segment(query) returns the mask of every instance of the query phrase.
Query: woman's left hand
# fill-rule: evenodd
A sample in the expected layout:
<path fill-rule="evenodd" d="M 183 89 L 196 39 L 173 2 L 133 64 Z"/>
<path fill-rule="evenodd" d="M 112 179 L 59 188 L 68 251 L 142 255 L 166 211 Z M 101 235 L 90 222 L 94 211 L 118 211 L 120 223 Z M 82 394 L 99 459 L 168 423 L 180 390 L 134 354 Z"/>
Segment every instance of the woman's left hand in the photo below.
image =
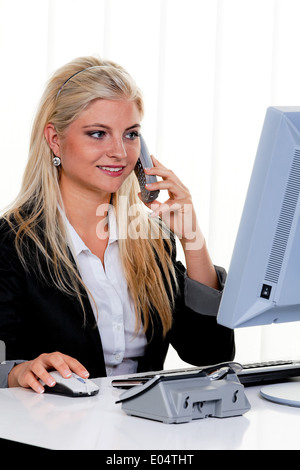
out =
<path fill-rule="evenodd" d="M 149 175 L 155 175 L 162 178 L 162 180 L 145 186 L 147 190 L 167 190 L 169 197 L 164 203 L 157 201 L 146 204 L 152 211 L 151 217 L 160 216 L 163 221 L 177 236 L 185 249 L 194 249 L 198 250 L 203 247 L 204 239 L 199 226 L 189 190 L 173 172 L 172 170 L 168 169 L 152 156 L 153 163 L 154 167 L 145 169 L 145 173 Z"/>
<path fill-rule="evenodd" d="M 206 244 L 198 223 L 190 192 L 173 172 L 162 165 L 159 161 L 152 157 L 154 167 L 150 169 L 145 169 L 145 174 L 158 176 L 163 179 L 146 187 L 150 190 L 167 190 L 169 197 L 166 201 L 162 203 L 158 201 L 146 204 L 152 211 L 152 216 L 160 216 L 163 221 L 175 234 L 180 240 L 184 251 L 187 271 L 187 274 L 189 278 L 216 289 L 219 289 L 219 283 L 214 266 L 211 260 L 207 249 Z"/>

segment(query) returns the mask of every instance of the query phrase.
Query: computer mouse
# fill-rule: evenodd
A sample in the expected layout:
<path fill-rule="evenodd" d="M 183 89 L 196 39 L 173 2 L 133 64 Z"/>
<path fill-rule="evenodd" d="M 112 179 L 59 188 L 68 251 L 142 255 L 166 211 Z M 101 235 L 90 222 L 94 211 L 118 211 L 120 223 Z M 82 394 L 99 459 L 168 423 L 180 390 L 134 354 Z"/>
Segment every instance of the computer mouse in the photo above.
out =
<path fill-rule="evenodd" d="M 96 395 L 99 391 L 99 387 L 90 379 L 85 379 L 81 377 L 74 373 L 68 378 L 64 378 L 58 371 L 51 371 L 50 374 L 55 379 L 56 383 L 52 388 L 43 382 L 41 382 L 45 389 L 45 393 L 55 394 L 62 395 L 70 397 L 83 397 Z"/>

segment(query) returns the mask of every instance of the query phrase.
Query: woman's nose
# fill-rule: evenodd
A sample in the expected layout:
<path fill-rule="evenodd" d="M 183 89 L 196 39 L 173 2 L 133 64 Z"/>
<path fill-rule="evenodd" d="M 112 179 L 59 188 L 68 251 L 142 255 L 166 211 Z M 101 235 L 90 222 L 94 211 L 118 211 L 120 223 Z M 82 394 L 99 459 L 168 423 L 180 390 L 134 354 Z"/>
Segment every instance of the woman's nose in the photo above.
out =
<path fill-rule="evenodd" d="M 123 138 L 116 138 L 118 137 L 111 139 L 110 145 L 107 152 L 108 156 L 112 157 L 125 158 L 127 157 L 127 154 Z"/>

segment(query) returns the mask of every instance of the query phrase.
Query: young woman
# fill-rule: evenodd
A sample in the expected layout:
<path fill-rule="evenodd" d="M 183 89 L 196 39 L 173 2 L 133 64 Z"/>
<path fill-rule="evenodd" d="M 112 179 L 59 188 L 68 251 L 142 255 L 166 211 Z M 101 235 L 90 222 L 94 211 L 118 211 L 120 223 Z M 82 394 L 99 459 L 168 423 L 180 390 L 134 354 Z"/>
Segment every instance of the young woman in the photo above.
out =
<path fill-rule="evenodd" d="M 42 98 L 33 127 L 29 157 L 20 194 L 0 221 L 0 338 L 6 345 L 6 362 L 0 365 L 0 385 L 30 387 L 40 394 L 44 390 L 39 379 L 50 385 L 55 385 L 50 370 L 57 370 L 66 378 L 73 371 L 79 375 L 95 377 L 162 369 L 169 345 L 173 345 L 183 360 L 194 365 L 204 365 L 234 359 L 234 333 L 216 323 L 216 316 L 225 278 L 224 269 L 213 266 L 197 221 L 190 193 L 173 172 L 153 158 L 154 167 L 144 172 L 161 177 L 148 190 L 165 190 L 166 201 L 145 204 L 141 201 L 134 169 L 140 153 L 140 139 L 143 104 L 141 93 L 128 73 L 117 64 L 91 57 L 77 59 L 58 70 L 50 80 Z M 186 266 L 176 260 L 175 236 L 180 239 L 185 255 Z"/>

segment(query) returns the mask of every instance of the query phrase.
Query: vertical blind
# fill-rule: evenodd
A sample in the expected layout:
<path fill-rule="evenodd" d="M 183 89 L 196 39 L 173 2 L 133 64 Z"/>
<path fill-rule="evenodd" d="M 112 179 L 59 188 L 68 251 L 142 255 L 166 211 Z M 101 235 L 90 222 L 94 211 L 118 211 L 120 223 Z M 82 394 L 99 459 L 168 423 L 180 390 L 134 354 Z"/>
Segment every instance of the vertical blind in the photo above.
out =
<path fill-rule="evenodd" d="M 35 111 L 46 81 L 54 70 L 73 58 L 83 55 L 97 55 L 119 62 L 133 75 L 143 92 L 146 112 L 143 124 L 143 132 L 152 153 L 179 176 L 192 193 L 198 216 L 214 262 L 228 269 L 232 251 L 266 108 L 271 105 L 300 105 L 300 62 L 298 57 L 300 4 L 299 0 L 28 0 L 0 0 L 0 100 L 1 104 L 0 123 L 0 209 L 4 210 L 18 192 L 27 156 L 30 130 Z M 289 355 L 300 356 L 299 343 L 300 327 L 296 324 L 237 330 L 237 359 L 244 361 Z"/>

